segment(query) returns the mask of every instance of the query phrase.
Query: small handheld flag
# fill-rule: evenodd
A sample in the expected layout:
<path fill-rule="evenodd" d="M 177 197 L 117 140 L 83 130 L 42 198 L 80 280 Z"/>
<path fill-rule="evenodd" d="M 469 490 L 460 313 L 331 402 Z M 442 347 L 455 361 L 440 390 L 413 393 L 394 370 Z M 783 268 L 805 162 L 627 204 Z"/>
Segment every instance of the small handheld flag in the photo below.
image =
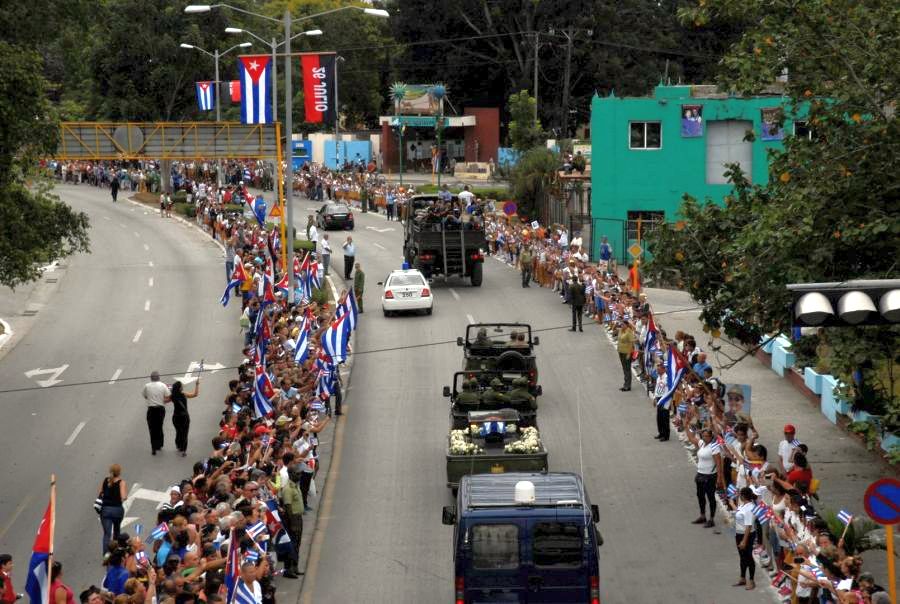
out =
<path fill-rule="evenodd" d="M 793 448 L 799 448 L 802 443 L 797 439 L 796 438 L 791 440 L 789 444 Z"/>
<path fill-rule="evenodd" d="M 258 521 L 258 522 L 250 526 L 245 529 L 247 534 L 250 538 L 255 540 L 259 536 L 266 531 L 266 524 L 262 521 Z"/>
<path fill-rule="evenodd" d="M 853 519 L 853 515 L 845 510 L 842 509 L 838 512 L 837 517 L 845 526 L 849 526 Z"/>
<path fill-rule="evenodd" d="M 729 484 L 727 488 L 727 495 L 729 499 L 735 499 L 737 496 L 737 489 L 736 485 L 733 484 Z"/>
<path fill-rule="evenodd" d="M 153 541 L 163 538 L 169 531 L 168 523 L 164 522 L 159 525 L 153 529 L 153 530 L 150 534 L 150 540 Z"/>

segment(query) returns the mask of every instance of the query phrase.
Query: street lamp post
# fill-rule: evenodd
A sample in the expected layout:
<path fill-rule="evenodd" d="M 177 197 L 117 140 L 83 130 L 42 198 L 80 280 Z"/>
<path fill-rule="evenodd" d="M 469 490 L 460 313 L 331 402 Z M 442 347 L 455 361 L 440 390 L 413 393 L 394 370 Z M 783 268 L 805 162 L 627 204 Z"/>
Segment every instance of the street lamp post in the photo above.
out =
<path fill-rule="evenodd" d="M 220 90 L 219 59 L 233 50 L 237 48 L 244 48 L 252 46 L 252 42 L 244 42 L 233 46 L 221 53 L 216 49 L 212 52 L 190 44 L 184 43 L 180 44 L 180 48 L 196 50 L 214 58 L 215 98 L 216 122 L 221 121 L 220 112 L 220 105 L 221 99 Z M 221 159 L 217 159 L 216 167 L 217 175 L 217 186 L 221 187 L 222 183 L 221 170 Z"/>
<path fill-rule="evenodd" d="M 286 234 L 286 241 L 289 288 L 289 301 L 294 302 L 293 246 L 294 234 L 292 199 L 293 185 L 292 147 L 292 68 L 290 42 L 295 37 L 301 35 L 321 35 L 321 31 L 302 32 L 291 37 L 291 23 L 305 21 L 346 10 L 359 10 L 368 15 L 386 18 L 390 16 L 387 10 L 354 6 L 345 6 L 298 18 L 293 20 L 289 9 L 285 9 L 282 19 L 276 18 L 246 10 L 226 3 L 218 3 L 211 5 L 187 5 L 184 10 L 186 14 L 196 14 L 209 12 L 214 8 L 225 8 L 283 25 L 285 34 L 285 121 L 285 135 L 286 139 L 285 162 L 284 202 L 286 209 L 288 228 Z"/>

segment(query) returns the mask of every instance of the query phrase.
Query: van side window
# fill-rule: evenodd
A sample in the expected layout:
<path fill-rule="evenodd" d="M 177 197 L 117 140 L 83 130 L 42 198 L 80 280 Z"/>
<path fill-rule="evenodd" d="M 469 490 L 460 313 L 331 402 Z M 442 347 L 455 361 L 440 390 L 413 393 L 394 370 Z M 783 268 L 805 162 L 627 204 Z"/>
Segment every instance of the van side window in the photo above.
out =
<path fill-rule="evenodd" d="M 582 527 L 574 523 L 546 522 L 539 522 L 534 525 L 532 542 L 533 546 L 533 559 L 535 566 L 542 567 L 565 568 L 576 568 L 582 566 Z"/>
<path fill-rule="evenodd" d="M 516 569 L 519 565 L 519 547 L 518 526 L 510 524 L 477 524 L 472 527 L 472 537 L 473 565 L 475 569 L 487 570 Z"/>

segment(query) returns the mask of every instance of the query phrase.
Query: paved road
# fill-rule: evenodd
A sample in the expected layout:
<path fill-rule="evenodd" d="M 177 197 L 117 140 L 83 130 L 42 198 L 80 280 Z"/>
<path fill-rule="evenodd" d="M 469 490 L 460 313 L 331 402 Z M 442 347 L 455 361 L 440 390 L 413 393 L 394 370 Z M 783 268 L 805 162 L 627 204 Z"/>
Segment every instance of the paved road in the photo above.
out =
<path fill-rule="evenodd" d="M 697 516 L 692 465 L 679 441 L 655 442 L 655 417 L 648 401 L 637 392 L 620 393 L 621 373 L 616 355 L 598 326 L 586 326 L 584 334 L 566 332 L 569 310 L 556 295 L 535 287 L 523 291 L 518 274 L 493 258 L 486 260 L 484 286 L 474 289 L 464 283 L 435 284 L 436 307 L 433 316 L 382 317 L 377 282 L 402 261 L 400 224 L 357 213 L 356 252 L 367 274 L 366 313 L 356 343 L 356 356 L 345 417 L 338 426 L 330 487 L 323 501 L 301 602 L 449 602 L 452 598 L 451 528 L 441 525 L 441 507 L 453 503 L 445 482 L 444 450 L 448 426 L 448 408 L 439 391 L 461 364 L 461 351 L 454 343 L 422 345 L 454 341 L 469 321 L 524 321 L 540 331 L 539 370 L 544 392 L 539 413 L 543 439 L 549 450 L 551 469 L 582 472 L 594 503 L 599 504 L 605 545 L 601 548 L 601 593 L 603 602 L 770 602 L 768 591 L 747 592 L 730 587 L 738 573 L 737 554 L 727 528 L 721 536 L 689 523 Z M 337 251 L 344 234 L 334 233 L 332 247 Z M 308 211 L 298 211 L 298 231 Z M 333 266 L 342 267 L 340 253 L 335 253 Z M 299 199 L 300 210 L 315 204 Z"/>
<path fill-rule="evenodd" d="M 166 418 L 166 449 L 156 457 L 151 457 L 140 390 L 151 370 L 184 373 L 192 360 L 233 366 L 241 354 L 236 309 L 225 311 L 216 303 L 225 284 L 221 250 L 195 229 L 160 218 L 158 214 L 122 200 L 113 206 L 107 192 L 86 186 L 61 186 L 56 192 L 76 209 L 86 211 L 91 219 L 92 253 L 73 258 L 51 276 L 61 278 L 59 287 L 33 328 L 0 362 L 0 389 L 36 388 L 0 396 L 0 457 L 3 461 L 3 480 L 0 489 L 0 551 L 11 552 L 17 561 L 17 590 L 22 588 L 31 545 L 47 500 L 49 474 L 58 474 L 56 553 L 73 588 L 100 581 L 100 525 L 91 505 L 109 464 L 121 463 L 129 488 L 136 481 L 143 486 L 128 515 L 139 518 L 148 531 L 155 517 L 153 497 L 181 476 L 189 477 L 193 456 L 176 457 L 170 409 Z M 192 401 L 191 452 L 206 454 L 227 385 L 224 374 L 218 373 L 203 381 L 201 396 Z M 63 367 L 60 386 L 86 381 L 100 381 L 96 385 L 38 388 L 36 382 L 50 375 L 25 376 L 26 370 Z"/>

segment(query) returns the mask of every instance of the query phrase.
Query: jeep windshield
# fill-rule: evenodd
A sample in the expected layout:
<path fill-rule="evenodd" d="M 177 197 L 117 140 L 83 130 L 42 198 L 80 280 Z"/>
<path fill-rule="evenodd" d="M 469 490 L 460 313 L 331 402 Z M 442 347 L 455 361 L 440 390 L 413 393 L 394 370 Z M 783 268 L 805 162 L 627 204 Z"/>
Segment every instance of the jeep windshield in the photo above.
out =
<path fill-rule="evenodd" d="M 533 344 L 531 336 L 531 327 L 526 324 L 481 324 L 469 325 L 466 332 L 465 345 L 466 350 L 475 355 L 494 355 L 509 349 L 518 349 L 529 351 Z"/>

